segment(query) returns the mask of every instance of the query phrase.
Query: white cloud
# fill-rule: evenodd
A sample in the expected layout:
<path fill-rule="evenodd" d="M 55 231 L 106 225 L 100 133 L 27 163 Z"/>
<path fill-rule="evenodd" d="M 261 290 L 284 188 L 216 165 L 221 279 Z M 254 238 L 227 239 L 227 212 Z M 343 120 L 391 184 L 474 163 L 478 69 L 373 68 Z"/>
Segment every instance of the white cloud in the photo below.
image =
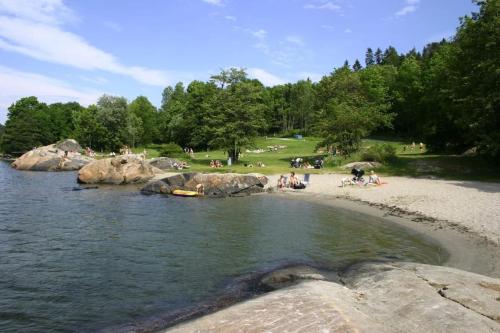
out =
<path fill-rule="evenodd" d="M 348 28 L 344 30 L 344 33 L 352 33 L 352 30 Z"/>
<path fill-rule="evenodd" d="M 267 31 L 263 29 L 260 29 L 256 31 L 251 31 L 251 34 L 255 37 L 259 39 L 263 39 L 266 38 L 267 34 Z"/>
<path fill-rule="evenodd" d="M 341 6 L 336 4 L 331 1 L 326 1 L 328 2 L 325 2 L 314 4 L 313 3 L 307 4 L 303 7 L 306 9 L 325 10 L 335 11 L 339 11 L 341 8 Z"/>
<path fill-rule="evenodd" d="M 88 105 L 96 102 L 99 97 L 104 93 L 93 90 L 88 90 L 76 89 L 70 86 L 66 83 L 60 80 L 46 76 L 27 72 L 20 71 L 4 66 L 0 66 L 0 122 L 4 122 L 6 117 L 6 109 L 13 103 L 21 97 L 32 96 L 38 97 L 41 101 L 49 103 L 59 102 L 76 101 L 84 105 Z"/>
<path fill-rule="evenodd" d="M 286 37 L 285 40 L 290 43 L 295 44 L 299 46 L 304 46 L 305 44 L 303 40 L 300 36 L 292 35 L 290 35 Z"/>
<path fill-rule="evenodd" d="M 237 18 L 234 16 L 226 15 L 228 16 L 223 17 L 226 19 L 232 21 L 237 21 Z"/>
<path fill-rule="evenodd" d="M 9 15 L 41 23 L 50 24 L 61 24 L 68 21 L 72 21 L 76 19 L 72 11 L 64 5 L 62 0 L 0 0 L 0 14 Z"/>
<path fill-rule="evenodd" d="M 86 70 L 100 70 L 131 77 L 144 84 L 163 86 L 168 82 L 165 72 L 138 66 L 128 66 L 121 64 L 115 56 L 93 46 L 76 34 L 63 30 L 57 22 L 57 16 L 54 12 L 58 7 L 50 7 L 39 17 L 29 11 L 18 11 L 17 13 L 5 4 L 10 5 L 10 1 L 0 0 L 0 12 L 14 14 L 9 16 L 0 15 L 0 49 L 25 55 L 39 60 L 73 67 Z M 39 0 L 32 3 L 61 3 L 55 0 Z M 53 19 L 48 19 L 52 15 Z"/>
<path fill-rule="evenodd" d="M 201 0 L 204 2 L 212 5 L 219 6 L 223 6 L 224 4 L 222 0 Z"/>
<path fill-rule="evenodd" d="M 334 29 L 334 26 L 328 25 L 321 25 L 321 28 L 329 31 L 334 31 L 335 27 Z"/>
<path fill-rule="evenodd" d="M 277 76 L 270 73 L 263 69 L 259 68 L 249 68 L 247 71 L 250 77 L 256 78 L 257 79 L 262 82 L 265 86 L 273 86 L 283 84 L 287 81 Z"/>
<path fill-rule="evenodd" d="M 406 6 L 405 6 L 397 12 L 394 14 L 397 16 L 403 16 L 416 11 L 418 9 L 418 5 L 420 1 L 421 0 L 405 0 Z"/>

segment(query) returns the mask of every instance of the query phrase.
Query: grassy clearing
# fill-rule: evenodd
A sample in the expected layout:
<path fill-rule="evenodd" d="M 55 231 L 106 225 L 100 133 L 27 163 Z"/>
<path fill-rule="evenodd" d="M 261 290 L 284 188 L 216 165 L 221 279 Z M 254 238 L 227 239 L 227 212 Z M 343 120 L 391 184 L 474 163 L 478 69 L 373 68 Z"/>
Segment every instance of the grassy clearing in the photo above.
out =
<path fill-rule="evenodd" d="M 281 174 L 288 173 L 293 170 L 299 173 L 319 173 L 338 172 L 349 173 L 349 170 L 344 170 L 341 166 L 354 161 L 361 161 L 363 152 L 375 145 L 389 144 L 395 147 L 396 155 L 376 170 L 379 174 L 386 175 L 422 177 L 434 177 L 447 179 L 466 180 L 500 181 L 500 172 L 496 164 L 479 157 L 470 157 L 451 155 L 429 155 L 425 149 L 421 151 L 418 147 L 411 149 L 411 142 L 406 142 L 399 140 L 377 139 L 363 139 L 361 151 L 349 157 L 334 157 L 315 150 L 320 138 L 308 137 L 303 139 L 279 138 L 269 137 L 267 138 L 258 138 L 253 146 L 245 148 L 239 162 L 229 167 L 227 165 L 227 155 L 221 150 L 195 152 L 193 158 L 185 154 L 174 157 L 187 162 L 191 167 L 188 171 L 205 172 L 226 172 L 247 173 L 256 172 L 266 174 Z M 290 161 L 295 157 L 300 157 L 311 162 L 320 157 L 324 157 L 326 162 L 325 168 L 320 170 L 312 169 L 290 169 Z M 162 145 L 152 145 L 145 148 L 141 147 L 132 150 L 137 153 L 147 150 L 149 158 L 158 157 Z M 214 169 L 209 166 L 211 160 L 219 160 L 224 164 L 223 168 Z M 269 151 L 267 146 L 285 146 L 285 148 Z M 263 163 L 266 167 L 257 167 L 258 162 Z M 263 149 L 265 152 L 254 152 L 258 149 Z M 253 152 L 245 152 L 246 148 Z"/>

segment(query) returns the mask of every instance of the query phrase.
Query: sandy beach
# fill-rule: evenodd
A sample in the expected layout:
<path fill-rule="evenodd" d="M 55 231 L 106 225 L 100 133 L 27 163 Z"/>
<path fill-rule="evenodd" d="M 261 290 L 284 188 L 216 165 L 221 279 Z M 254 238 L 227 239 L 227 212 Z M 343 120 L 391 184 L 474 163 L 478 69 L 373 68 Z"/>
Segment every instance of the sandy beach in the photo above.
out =
<path fill-rule="evenodd" d="M 452 229 L 474 234 L 483 238 L 495 245 L 500 247 L 500 184 L 483 182 L 429 179 L 402 177 L 382 177 L 383 185 L 378 186 L 365 186 L 349 185 L 341 188 L 341 180 L 349 175 L 343 174 L 324 174 L 318 175 L 312 174 L 309 185 L 303 190 L 292 190 L 286 189 L 284 192 L 309 194 L 334 200 L 336 198 L 343 198 L 355 201 L 361 201 L 403 215 L 408 213 L 413 215 L 413 221 L 418 221 L 432 223 L 438 223 Z M 269 176 L 268 186 L 275 188 L 280 175 Z M 304 175 L 298 175 L 301 180 Z"/>

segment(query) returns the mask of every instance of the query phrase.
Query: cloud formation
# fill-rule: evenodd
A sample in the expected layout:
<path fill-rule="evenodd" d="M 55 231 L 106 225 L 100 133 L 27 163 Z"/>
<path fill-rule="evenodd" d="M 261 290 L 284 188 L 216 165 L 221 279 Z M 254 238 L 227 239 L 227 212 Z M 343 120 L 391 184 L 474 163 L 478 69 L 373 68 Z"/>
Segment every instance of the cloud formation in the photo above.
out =
<path fill-rule="evenodd" d="M 63 18 L 68 19 L 71 15 L 70 10 L 65 7 L 61 0 L 43 0 L 21 1 L 27 3 L 27 7 L 11 5 L 15 0 L 0 0 L 0 49 L 21 54 L 42 61 L 69 66 L 86 70 L 100 70 L 131 77 L 137 81 L 148 85 L 163 86 L 168 82 L 165 72 L 138 66 L 125 66 L 116 57 L 109 53 L 93 46 L 81 37 L 71 32 L 62 29 Z M 36 12 L 37 8 L 41 12 Z"/>
<path fill-rule="evenodd" d="M 394 14 L 397 16 L 403 16 L 416 11 L 418 9 L 418 5 L 420 1 L 421 0 L 405 0 L 406 6 L 405 6 L 397 12 Z"/>
<path fill-rule="evenodd" d="M 49 103 L 76 101 L 83 105 L 88 105 L 96 102 L 103 93 L 93 90 L 88 90 L 76 89 L 70 86 L 66 83 L 57 79 L 34 73 L 20 71 L 4 66 L 0 66 L 0 99 L 0 123 L 4 123 L 6 116 L 5 110 L 15 101 L 22 97 L 29 96 L 37 96 L 41 101 Z"/>
<path fill-rule="evenodd" d="M 325 10 L 333 11 L 337 11 L 341 10 L 341 6 L 334 3 L 335 2 L 329 1 L 321 1 L 318 3 L 310 3 L 305 5 L 304 8 L 306 9 Z"/>
<path fill-rule="evenodd" d="M 202 0 L 203 2 L 213 5 L 218 6 L 222 6 L 224 5 L 223 0 Z"/>
<path fill-rule="evenodd" d="M 287 81 L 283 79 L 266 71 L 266 70 L 259 68 L 248 68 L 247 71 L 249 76 L 257 79 L 261 82 L 266 86 L 273 86 L 283 84 Z"/>

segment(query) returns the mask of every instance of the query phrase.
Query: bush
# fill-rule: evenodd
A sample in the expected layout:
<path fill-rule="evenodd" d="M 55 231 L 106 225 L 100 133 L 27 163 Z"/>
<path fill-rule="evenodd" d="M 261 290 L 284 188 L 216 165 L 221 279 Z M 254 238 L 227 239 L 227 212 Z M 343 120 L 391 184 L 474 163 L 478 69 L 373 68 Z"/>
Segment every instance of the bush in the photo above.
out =
<path fill-rule="evenodd" d="M 377 144 L 370 147 L 365 151 L 361 155 L 363 161 L 376 162 L 384 163 L 385 162 L 389 162 L 395 159 L 396 155 L 396 148 L 392 145 L 388 144 L 384 144 L 380 145 Z"/>
<path fill-rule="evenodd" d="M 161 146 L 159 153 L 159 156 L 164 157 L 176 157 L 185 155 L 185 154 L 182 148 L 178 145 L 174 143 L 169 143 Z"/>

